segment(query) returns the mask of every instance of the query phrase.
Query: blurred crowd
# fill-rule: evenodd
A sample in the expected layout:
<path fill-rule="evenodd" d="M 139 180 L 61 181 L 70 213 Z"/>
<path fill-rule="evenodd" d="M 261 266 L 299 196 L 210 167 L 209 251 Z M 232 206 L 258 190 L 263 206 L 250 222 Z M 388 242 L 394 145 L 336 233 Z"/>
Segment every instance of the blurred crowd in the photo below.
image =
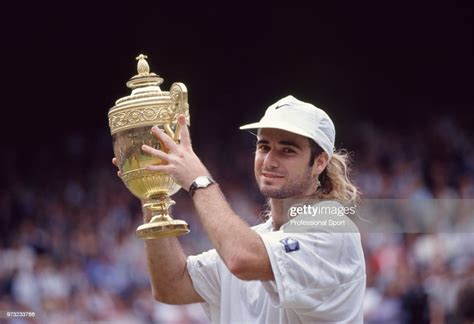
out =
<path fill-rule="evenodd" d="M 0 171 L 3 180 L 0 189 L 0 311 L 35 311 L 35 321 L 47 323 L 66 323 L 80 321 L 108 321 L 130 323 L 208 323 L 207 318 L 199 304 L 183 306 L 171 306 L 154 301 L 151 292 L 142 241 L 136 238 L 135 230 L 142 220 L 140 203 L 123 185 L 110 161 L 112 157 L 111 138 L 106 131 L 93 134 L 69 134 L 54 143 L 40 143 L 27 155 L 12 147 L 3 150 Z M 458 292 L 474 274 L 474 231 L 452 233 L 362 233 L 368 278 L 364 307 L 366 323 L 458 323 L 454 314 L 465 311 L 466 305 L 459 302 Z M 363 193 L 362 198 L 449 199 L 474 199 L 474 157 L 473 134 L 459 126 L 453 119 L 441 118 L 413 129 L 382 128 L 368 122 L 354 123 L 342 145 L 353 152 L 353 180 Z M 253 175 L 254 138 L 250 134 L 229 130 L 228 138 L 222 139 L 210 134 L 194 140 L 195 150 L 219 183 L 233 208 L 251 225 L 259 224 L 266 202 L 258 192 Z M 188 255 L 212 248 L 195 215 L 191 199 L 182 190 L 172 197 L 177 203 L 173 211 L 174 217 L 185 220 L 190 224 L 191 233 L 180 239 Z M 25 320 L 18 318 L 13 321 L 21 324 Z"/>
<path fill-rule="evenodd" d="M 470 301 L 470 310 L 463 309 L 459 304 L 458 292 L 474 274 L 474 210 L 468 210 L 469 222 L 461 229 L 455 227 L 436 233 L 363 233 L 363 244 L 365 253 L 368 279 L 365 303 L 365 318 L 367 323 L 460 323 L 460 315 L 474 311 L 474 303 Z M 376 129 L 373 125 L 361 125 L 356 147 L 357 158 L 354 167 L 354 179 L 363 194 L 363 198 L 423 200 L 439 199 L 446 201 L 450 199 L 459 205 L 459 199 L 474 199 L 474 150 L 472 134 L 460 128 L 450 119 L 440 119 L 403 134 L 387 130 Z M 408 215 L 399 215 L 406 220 Z"/>

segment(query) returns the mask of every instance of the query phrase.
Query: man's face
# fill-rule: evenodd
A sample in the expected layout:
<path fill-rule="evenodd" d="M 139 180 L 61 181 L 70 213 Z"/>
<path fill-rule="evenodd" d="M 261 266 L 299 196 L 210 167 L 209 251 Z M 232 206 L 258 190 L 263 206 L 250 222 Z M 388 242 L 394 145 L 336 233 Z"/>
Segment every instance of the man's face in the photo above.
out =
<path fill-rule="evenodd" d="M 259 130 L 255 156 L 255 175 L 257 183 L 262 194 L 269 198 L 281 199 L 301 197 L 313 194 L 316 190 L 317 175 L 313 167 L 309 167 L 310 151 L 310 146 L 308 138 L 282 130 L 269 128 L 263 128 Z"/>

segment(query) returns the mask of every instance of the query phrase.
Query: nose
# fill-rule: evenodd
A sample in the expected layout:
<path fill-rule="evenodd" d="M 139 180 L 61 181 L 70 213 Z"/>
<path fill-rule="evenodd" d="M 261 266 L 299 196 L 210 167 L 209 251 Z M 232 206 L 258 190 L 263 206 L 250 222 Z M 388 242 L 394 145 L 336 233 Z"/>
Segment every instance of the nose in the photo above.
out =
<path fill-rule="evenodd" d="M 279 166 L 279 162 L 274 150 L 270 150 L 266 155 L 263 164 L 264 169 L 271 170 L 277 169 Z"/>

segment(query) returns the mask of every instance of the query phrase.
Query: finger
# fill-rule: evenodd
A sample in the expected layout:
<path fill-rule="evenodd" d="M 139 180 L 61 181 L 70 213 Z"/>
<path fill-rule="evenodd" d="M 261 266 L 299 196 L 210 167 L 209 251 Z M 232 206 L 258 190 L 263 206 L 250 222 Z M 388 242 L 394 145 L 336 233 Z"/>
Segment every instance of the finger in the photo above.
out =
<path fill-rule="evenodd" d="M 154 156 L 159 158 L 167 162 L 170 160 L 169 154 L 157 149 L 154 149 L 153 147 L 146 145 L 142 145 L 142 150 L 147 153 Z"/>
<path fill-rule="evenodd" d="M 161 140 L 164 144 L 169 150 L 174 151 L 178 148 L 177 144 L 173 141 L 174 140 L 156 126 L 153 126 L 151 130 L 156 137 Z"/>
<path fill-rule="evenodd" d="M 171 170 L 171 166 L 169 165 L 148 165 L 144 167 L 144 169 L 154 171 L 167 173 L 168 174 Z"/>
<path fill-rule="evenodd" d="M 112 160 L 113 166 L 114 164 L 117 168 L 118 166 L 118 162 L 117 158 L 114 157 Z M 117 172 L 117 176 L 121 178 L 122 177 L 122 173 L 119 169 Z"/>
<path fill-rule="evenodd" d="M 181 141 L 182 145 L 186 148 L 192 148 L 191 140 L 188 127 L 187 127 L 186 123 L 186 119 L 184 115 L 180 115 L 178 118 L 178 120 L 180 127 L 181 137 Z"/>

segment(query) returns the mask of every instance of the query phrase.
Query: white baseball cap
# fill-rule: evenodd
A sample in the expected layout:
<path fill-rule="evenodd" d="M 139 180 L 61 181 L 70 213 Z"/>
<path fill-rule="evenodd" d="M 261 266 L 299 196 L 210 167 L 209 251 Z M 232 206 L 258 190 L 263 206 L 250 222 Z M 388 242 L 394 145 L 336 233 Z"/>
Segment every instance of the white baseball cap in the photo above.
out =
<path fill-rule="evenodd" d="M 244 125 L 239 128 L 242 130 L 264 128 L 272 128 L 279 129 L 307 137 L 314 140 L 331 158 L 334 152 L 335 132 L 335 126 L 327 113 L 311 104 L 301 101 L 290 95 L 285 97 L 268 107 L 264 115 L 259 122 Z"/>

